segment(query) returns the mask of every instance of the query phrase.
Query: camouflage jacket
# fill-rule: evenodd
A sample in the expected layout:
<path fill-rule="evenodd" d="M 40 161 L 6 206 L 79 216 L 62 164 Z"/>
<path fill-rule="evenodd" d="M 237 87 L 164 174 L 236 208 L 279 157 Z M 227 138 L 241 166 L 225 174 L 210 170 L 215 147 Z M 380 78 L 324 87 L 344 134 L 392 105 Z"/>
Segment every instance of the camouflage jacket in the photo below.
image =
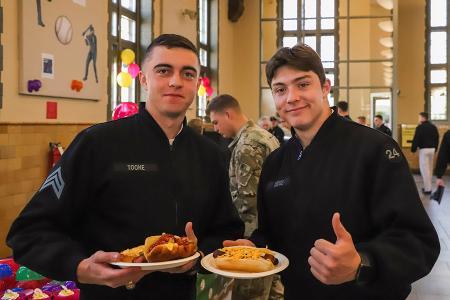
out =
<path fill-rule="evenodd" d="M 272 134 L 256 125 L 253 121 L 249 120 L 240 130 L 229 146 L 232 153 L 231 156 L 229 171 L 231 196 L 241 218 L 245 223 L 245 237 L 248 237 L 257 227 L 257 206 L 256 195 L 258 184 L 263 162 L 271 152 L 279 147 L 279 142 Z"/>

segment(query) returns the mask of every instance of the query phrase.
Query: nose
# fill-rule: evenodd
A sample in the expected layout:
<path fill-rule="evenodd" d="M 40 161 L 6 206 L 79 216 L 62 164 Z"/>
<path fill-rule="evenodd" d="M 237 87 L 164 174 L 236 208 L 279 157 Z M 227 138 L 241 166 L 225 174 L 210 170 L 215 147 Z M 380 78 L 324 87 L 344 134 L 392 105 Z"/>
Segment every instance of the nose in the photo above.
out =
<path fill-rule="evenodd" d="M 169 86 L 172 87 L 178 88 L 182 86 L 182 81 L 179 74 L 175 73 L 170 77 L 169 84 Z"/>
<path fill-rule="evenodd" d="M 299 100 L 299 98 L 298 93 L 294 90 L 296 89 L 290 88 L 288 88 L 287 98 L 286 99 L 286 103 L 292 103 L 298 100 Z"/>

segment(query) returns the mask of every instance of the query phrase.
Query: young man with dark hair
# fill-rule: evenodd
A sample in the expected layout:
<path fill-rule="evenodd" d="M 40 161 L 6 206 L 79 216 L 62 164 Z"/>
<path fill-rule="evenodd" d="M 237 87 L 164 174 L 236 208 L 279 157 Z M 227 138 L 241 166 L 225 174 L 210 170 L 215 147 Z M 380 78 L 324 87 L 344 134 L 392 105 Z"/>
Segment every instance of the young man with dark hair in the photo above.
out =
<path fill-rule="evenodd" d="M 437 127 L 428 120 L 428 113 L 424 112 L 419 112 L 419 124 L 416 128 L 411 147 L 411 150 L 414 154 L 419 148 L 419 165 L 421 176 L 423 181 L 423 185 L 422 192 L 426 195 L 430 195 L 432 188 L 432 177 L 433 171 L 434 155 L 438 148 L 439 140 L 439 133 Z"/>
<path fill-rule="evenodd" d="M 280 144 L 280 145 L 284 144 L 284 132 L 279 125 L 279 118 L 276 116 L 271 116 L 270 119 L 272 125 L 270 130 L 268 131 L 271 133 L 276 137 Z"/>
<path fill-rule="evenodd" d="M 346 118 L 350 120 L 352 120 L 350 116 L 349 115 L 349 107 L 348 102 L 344 101 L 339 101 L 337 105 L 337 113 L 342 117 Z"/>
<path fill-rule="evenodd" d="M 386 126 L 383 121 L 383 116 L 379 114 L 378 114 L 374 116 L 374 128 L 382 132 L 387 135 L 392 137 L 392 133 L 391 129 Z"/>
<path fill-rule="evenodd" d="M 291 264 L 282 274 L 282 280 L 285 287 L 285 299 L 405 299 L 411 291 L 411 283 L 426 275 L 435 263 L 440 250 L 439 240 L 435 230 L 423 207 L 406 160 L 396 142 L 391 138 L 372 129 L 343 119 L 330 109 L 327 98 L 330 90 L 330 82 L 325 77 L 320 57 L 312 48 L 304 44 L 278 50 L 266 65 L 267 81 L 272 90 L 276 109 L 280 116 L 292 125 L 295 136 L 267 158 L 263 168 L 258 189 L 258 228 L 248 240 L 224 241 L 224 245 L 251 245 L 266 246 L 287 256 Z"/>
<path fill-rule="evenodd" d="M 232 96 L 227 94 L 223 94 L 218 96 L 211 100 L 206 110 L 216 131 L 218 131 L 222 136 L 233 139 L 229 146 L 231 153 L 231 158 L 229 167 L 230 185 L 230 190 L 233 202 L 237 209 L 241 218 L 245 224 L 245 231 L 244 236 L 247 238 L 257 227 L 257 207 L 256 194 L 260 175 L 263 163 L 267 157 L 271 152 L 279 147 L 276 137 L 266 130 L 258 126 L 243 113 L 238 101 Z M 279 280 L 275 281 L 273 290 L 271 290 L 273 279 L 273 275 L 262 279 L 236 280 L 233 289 L 233 298 L 238 299 L 258 299 L 260 300 L 269 299 L 269 293 L 272 299 L 283 299 L 282 286 Z"/>
<path fill-rule="evenodd" d="M 76 280 L 80 284 L 82 299 L 195 299 L 195 260 L 176 268 L 158 271 L 142 271 L 139 267 L 120 269 L 109 264 L 118 260 L 120 251 L 143 244 L 146 237 L 163 233 L 186 235 L 192 240 L 198 239 L 198 248 L 206 254 L 220 247 L 220 241 L 226 237 L 235 237 L 243 234 L 243 225 L 229 195 L 226 166 L 222 163 L 224 159 L 215 145 L 194 132 L 185 123 L 185 113 L 196 95 L 199 84 L 199 60 L 194 45 L 184 37 L 172 34 L 164 34 L 155 39 L 149 47 L 145 56 L 140 77 L 141 86 L 148 92 L 146 108 L 134 116 L 93 126 L 78 134 L 42 186 L 12 225 L 6 241 L 13 250 L 14 258 L 20 263 L 48 277 L 59 280 Z"/>

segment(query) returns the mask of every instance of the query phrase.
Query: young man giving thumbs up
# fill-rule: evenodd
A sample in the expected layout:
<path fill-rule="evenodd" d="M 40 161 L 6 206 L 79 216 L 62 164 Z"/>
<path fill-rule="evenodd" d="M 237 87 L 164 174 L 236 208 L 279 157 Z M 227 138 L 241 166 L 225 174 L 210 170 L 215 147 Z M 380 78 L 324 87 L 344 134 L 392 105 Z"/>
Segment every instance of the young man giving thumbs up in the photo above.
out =
<path fill-rule="evenodd" d="M 280 48 L 266 65 L 266 75 L 280 117 L 292 125 L 294 138 L 275 151 L 267 158 L 261 174 L 258 191 L 258 218 L 259 228 L 251 235 L 250 240 L 225 241 L 223 245 L 228 246 L 239 244 L 265 246 L 288 256 L 291 265 L 282 274 L 282 280 L 285 286 L 285 299 L 405 299 L 410 292 L 412 283 L 430 272 L 440 252 L 438 236 L 422 205 L 407 163 L 397 143 L 390 136 L 354 122 L 348 122 L 329 107 L 327 97 L 330 91 L 330 82 L 326 78 L 320 58 L 315 51 L 306 45 L 298 45 L 291 48 Z"/>

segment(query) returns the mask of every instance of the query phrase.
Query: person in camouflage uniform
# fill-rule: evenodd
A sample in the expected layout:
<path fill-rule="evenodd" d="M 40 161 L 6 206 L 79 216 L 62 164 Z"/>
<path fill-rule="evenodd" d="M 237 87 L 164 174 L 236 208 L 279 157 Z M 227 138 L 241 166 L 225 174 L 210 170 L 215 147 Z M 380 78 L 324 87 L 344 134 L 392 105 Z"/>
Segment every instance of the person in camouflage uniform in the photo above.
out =
<path fill-rule="evenodd" d="M 257 199 L 256 195 L 263 162 L 271 152 L 279 147 L 278 139 L 267 131 L 256 125 L 253 121 L 248 119 L 242 112 L 238 101 L 230 95 L 224 94 L 212 99 L 206 110 L 216 131 L 226 138 L 234 138 L 229 146 L 231 153 L 231 157 L 229 169 L 231 197 L 245 225 L 244 237 L 249 237 L 257 227 Z M 235 280 L 231 299 L 283 299 L 283 287 L 278 276 L 269 276 L 264 278 L 245 280 Z"/>

